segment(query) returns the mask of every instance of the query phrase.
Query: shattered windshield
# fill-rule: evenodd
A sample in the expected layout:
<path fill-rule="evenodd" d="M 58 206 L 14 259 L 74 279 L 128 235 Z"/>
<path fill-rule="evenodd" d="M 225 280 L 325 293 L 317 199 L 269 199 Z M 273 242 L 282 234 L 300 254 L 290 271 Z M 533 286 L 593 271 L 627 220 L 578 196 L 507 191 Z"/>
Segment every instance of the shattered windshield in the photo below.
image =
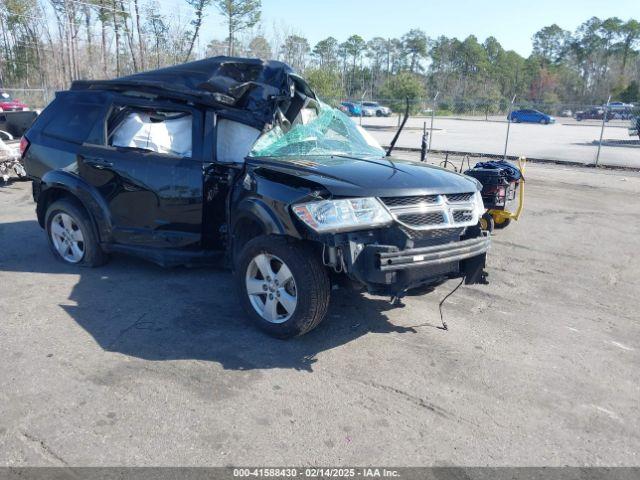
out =
<path fill-rule="evenodd" d="M 343 113 L 324 104 L 318 104 L 317 108 L 303 108 L 292 123 L 282 122 L 258 138 L 249 156 L 254 157 L 326 156 L 335 155 L 345 155 L 363 157 L 374 157 L 379 158 L 384 156 L 384 151 L 373 137 Z"/>

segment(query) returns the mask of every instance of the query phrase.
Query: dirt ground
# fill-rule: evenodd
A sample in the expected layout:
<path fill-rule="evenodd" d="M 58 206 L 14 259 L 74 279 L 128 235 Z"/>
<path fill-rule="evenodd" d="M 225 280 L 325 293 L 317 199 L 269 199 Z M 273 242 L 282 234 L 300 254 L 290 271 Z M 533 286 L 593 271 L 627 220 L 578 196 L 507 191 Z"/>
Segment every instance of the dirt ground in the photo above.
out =
<path fill-rule="evenodd" d="M 640 175 L 636 173 L 529 165 L 524 218 L 495 235 L 489 257 L 490 286 L 462 287 L 443 307 L 450 331 L 439 330 L 438 303 L 456 283 L 449 282 L 428 295 L 407 297 L 403 308 L 389 306 L 388 300 L 340 290 L 333 293 L 329 317 L 318 329 L 299 339 L 284 342 L 264 336 L 247 322 L 236 300 L 229 272 L 204 269 L 163 269 L 129 257 L 116 256 L 103 268 L 78 270 L 55 261 L 35 218 L 29 182 L 17 182 L 0 188 L 0 465 L 392 465 L 554 465 L 638 466 L 640 460 Z"/>

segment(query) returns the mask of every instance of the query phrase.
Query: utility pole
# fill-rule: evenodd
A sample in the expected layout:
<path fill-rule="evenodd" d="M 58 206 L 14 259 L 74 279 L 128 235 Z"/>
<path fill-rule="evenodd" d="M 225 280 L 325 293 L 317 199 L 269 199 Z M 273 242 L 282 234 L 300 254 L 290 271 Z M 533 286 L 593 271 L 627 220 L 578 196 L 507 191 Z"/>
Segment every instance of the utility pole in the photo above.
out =
<path fill-rule="evenodd" d="M 609 95 L 605 108 L 602 121 L 601 128 L 600 136 L 598 146 L 597 154 L 595 162 L 595 166 L 597 167 L 599 163 L 599 159 L 601 150 L 603 135 L 606 121 L 610 104 L 611 96 L 612 95 Z"/>
<path fill-rule="evenodd" d="M 432 102 L 432 106 L 431 119 L 429 136 L 428 147 L 428 151 L 432 150 L 431 149 L 431 144 L 433 136 L 434 119 L 435 115 L 436 105 L 436 101 L 439 95 L 439 91 L 438 90 L 433 98 Z"/>
<path fill-rule="evenodd" d="M 507 129 L 505 143 L 503 158 L 503 160 L 506 160 L 507 156 L 507 152 L 510 130 L 510 126 L 512 122 L 511 118 L 512 110 L 513 112 L 513 107 L 516 97 L 516 95 L 514 95 L 511 101 L 507 118 L 508 120 L 507 125 Z"/>

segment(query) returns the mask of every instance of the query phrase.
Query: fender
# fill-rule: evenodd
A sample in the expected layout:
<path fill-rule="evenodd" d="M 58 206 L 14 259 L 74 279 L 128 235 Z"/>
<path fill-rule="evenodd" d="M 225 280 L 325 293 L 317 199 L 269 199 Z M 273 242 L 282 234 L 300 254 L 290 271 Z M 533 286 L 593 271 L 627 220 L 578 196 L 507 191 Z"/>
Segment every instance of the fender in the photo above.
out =
<path fill-rule="evenodd" d="M 262 227 L 266 234 L 289 235 L 293 233 L 295 237 L 299 237 L 298 232 L 291 232 L 282 222 L 269 206 L 263 200 L 252 197 L 248 197 L 241 200 L 237 205 L 234 212 L 231 228 L 232 233 L 234 231 L 237 224 L 240 220 L 248 218 L 258 222 Z"/>
<path fill-rule="evenodd" d="M 109 206 L 96 188 L 75 174 L 64 170 L 51 170 L 43 175 L 41 182 L 41 186 L 40 193 L 37 200 L 37 209 L 38 220 L 41 226 L 44 227 L 44 217 L 48 194 L 54 190 L 59 189 L 67 191 L 78 199 L 88 212 L 96 228 L 99 239 L 102 243 L 108 243 L 112 241 L 112 221 Z"/>

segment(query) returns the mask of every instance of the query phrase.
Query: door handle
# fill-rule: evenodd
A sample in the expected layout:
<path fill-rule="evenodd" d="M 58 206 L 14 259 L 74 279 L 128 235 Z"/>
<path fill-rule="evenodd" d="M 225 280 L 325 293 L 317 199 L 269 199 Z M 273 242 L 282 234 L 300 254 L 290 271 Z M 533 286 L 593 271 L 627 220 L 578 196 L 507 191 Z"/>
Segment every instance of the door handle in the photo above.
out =
<path fill-rule="evenodd" d="M 104 159 L 99 157 L 85 157 L 85 163 L 94 167 L 94 168 L 101 169 L 112 167 L 114 166 L 113 162 Z"/>

